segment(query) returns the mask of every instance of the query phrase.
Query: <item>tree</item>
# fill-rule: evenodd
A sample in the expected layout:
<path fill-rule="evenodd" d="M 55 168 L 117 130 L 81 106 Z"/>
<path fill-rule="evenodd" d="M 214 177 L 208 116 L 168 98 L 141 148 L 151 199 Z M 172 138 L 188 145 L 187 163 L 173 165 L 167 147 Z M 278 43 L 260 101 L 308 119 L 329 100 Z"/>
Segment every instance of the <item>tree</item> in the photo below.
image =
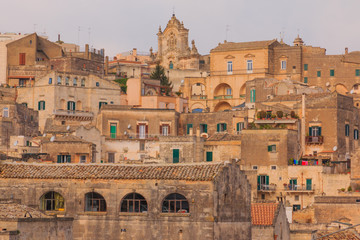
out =
<path fill-rule="evenodd" d="M 151 74 L 150 77 L 151 79 L 155 79 L 160 80 L 160 85 L 166 87 L 168 87 L 161 91 L 164 92 L 165 92 L 167 96 L 171 92 L 172 86 L 172 82 L 170 82 L 167 76 L 166 76 L 164 68 L 158 64 L 155 69 Z"/>

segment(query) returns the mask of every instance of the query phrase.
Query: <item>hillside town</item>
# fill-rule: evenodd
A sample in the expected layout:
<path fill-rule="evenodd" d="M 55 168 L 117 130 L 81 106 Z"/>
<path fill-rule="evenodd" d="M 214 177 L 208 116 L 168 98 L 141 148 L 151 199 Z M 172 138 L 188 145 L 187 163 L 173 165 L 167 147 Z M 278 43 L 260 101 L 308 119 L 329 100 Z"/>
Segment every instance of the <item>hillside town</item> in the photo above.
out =
<path fill-rule="evenodd" d="M 341 46 L 343 54 L 330 55 L 320 46 L 313 46 L 298 34 L 290 44 L 278 39 L 243 42 L 224 41 L 215 46 L 205 55 L 200 54 L 184 23 L 174 13 L 151 37 L 157 37 L 158 45 L 150 48 L 148 52 L 141 52 L 136 48 L 108 57 L 106 50 L 64 42 L 59 34 L 56 43 L 37 33 L 0 33 L 0 240 L 41 239 L 91 239 L 238 240 L 301 240 L 360 239 L 360 145 L 359 140 L 360 118 L 360 51 Z"/>

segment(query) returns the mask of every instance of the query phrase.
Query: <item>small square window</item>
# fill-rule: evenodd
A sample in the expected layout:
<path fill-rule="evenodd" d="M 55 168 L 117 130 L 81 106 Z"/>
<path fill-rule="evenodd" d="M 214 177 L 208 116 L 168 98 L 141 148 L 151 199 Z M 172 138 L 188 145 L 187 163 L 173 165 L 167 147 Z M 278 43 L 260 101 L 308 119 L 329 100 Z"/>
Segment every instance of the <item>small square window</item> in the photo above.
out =
<path fill-rule="evenodd" d="M 96 82 L 96 87 L 99 87 L 100 83 L 99 85 L 99 82 Z"/>
<path fill-rule="evenodd" d="M 268 145 L 268 152 L 276 152 L 276 145 Z"/>
<path fill-rule="evenodd" d="M 294 201 L 299 201 L 299 195 L 295 195 L 294 199 L 296 200 Z"/>
<path fill-rule="evenodd" d="M 335 75 L 335 71 L 336 70 L 332 69 L 330 71 L 330 76 L 334 76 Z"/>
<path fill-rule="evenodd" d="M 258 168 L 259 167 L 255 165 L 253 166 L 252 167 L 253 170 L 257 170 Z"/>
<path fill-rule="evenodd" d="M 276 170 L 277 168 L 277 166 L 271 166 L 271 170 Z"/>

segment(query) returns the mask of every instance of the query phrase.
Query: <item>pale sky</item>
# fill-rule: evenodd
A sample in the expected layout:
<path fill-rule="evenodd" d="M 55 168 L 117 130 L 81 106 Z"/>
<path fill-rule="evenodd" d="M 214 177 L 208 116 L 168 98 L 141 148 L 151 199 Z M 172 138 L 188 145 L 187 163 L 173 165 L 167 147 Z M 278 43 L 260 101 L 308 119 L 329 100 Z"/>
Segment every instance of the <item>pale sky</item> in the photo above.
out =
<path fill-rule="evenodd" d="M 174 7 L 176 16 L 189 30 L 189 42 L 194 39 L 200 54 L 206 54 L 220 42 L 224 41 L 226 37 L 226 29 L 228 24 L 227 40 L 237 42 L 267 40 L 280 37 L 280 32 L 284 32 L 284 41 L 291 45 L 298 32 L 307 45 L 326 47 L 328 54 L 338 54 L 343 53 L 345 47 L 349 47 L 349 51 L 360 50 L 360 0 L 224 0 L 220 1 L 210 0 L 88 0 L 0 0 L 1 5 L 0 24 L 0 32 L 31 33 L 35 31 L 40 34 L 45 32 L 51 41 L 57 41 L 57 34 L 60 34 L 63 41 L 82 45 L 89 42 L 96 49 L 105 48 L 106 55 L 112 58 L 115 54 L 136 48 L 143 52 L 148 52 L 151 46 L 157 51 L 157 32 L 160 24 L 163 30 L 172 14 Z M 91 29 L 89 38 L 89 28 Z"/>

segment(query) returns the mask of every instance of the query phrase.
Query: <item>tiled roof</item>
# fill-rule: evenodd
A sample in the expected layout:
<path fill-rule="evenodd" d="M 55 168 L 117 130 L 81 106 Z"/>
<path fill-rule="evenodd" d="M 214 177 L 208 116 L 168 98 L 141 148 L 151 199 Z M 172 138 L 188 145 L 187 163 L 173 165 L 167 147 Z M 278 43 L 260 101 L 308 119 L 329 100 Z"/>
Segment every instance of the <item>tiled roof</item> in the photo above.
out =
<path fill-rule="evenodd" d="M 330 235 L 319 239 L 323 240 L 360 240 L 360 238 L 358 234 L 353 230 L 349 230 L 351 229 L 347 230 Z M 314 234 L 316 238 L 326 235 L 332 232 L 318 232 Z"/>
<path fill-rule="evenodd" d="M 55 137 L 53 142 L 64 142 L 69 143 L 67 142 L 78 143 L 91 143 L 79 137 L 73 135 L 69 135 L 67 136 L 57 136 Z M 43 143 L 47 143 L 50 142 L 50 138 L 51 139 L 48 135 L 47 137 L 43 137 L 42 140 Z"/>
<path fill-rule="evenodd" d="M 266 41 L 262 41 L 242 42 L 236 42 L 238 43 L 232 42 L 228 42 L 220 44 L 218 46 L 211 50 L 211 52 L 231 51 L 236 50 L 255 49 L 262 48 L 266 48 L 273 43 L 277 41 L 275 40 L 268 40 Z"/>
<path fill-rule="evenodd" d="M 14 178 L 37 179 L 148 179 L 171 180 L 205 181 L 212 181 L 221 169 L 224 163 L 183 164 L 151 165 L 129 165 L 107 164 L 38 164 L 34 163 L 30 164 L 24 163 L 11 163 L 7 164 L 0 164 L 0 178 Z"/>
<path fill-rule="evenodd" d="M 40 211 L 37 210 L 33 208 L 31 208 L 27 206 L 16 203 L 2 203 L 4 202 L 0 203 L 0 218 L 24 218 L 27 213 L 26 217 L 30 217 L 29 214 L 30 214 L 32 218 L 48 218 L 51 216 L 46 215 Z"/>
<path fill-rule="evenodd" d="M 269 226 L 272 225 L 279 205 L 278 203 L 252 203 L 251 206 L 251 212 L 252 224 L 255 225 Z"/>
<path fill-rule="evenodd" d="M 239 135 L 231 135 L 227 133 L 216 133 L 207 138 L 207 141 L 234 141 L 239 140 L 237 141 L 241 140 L 241 136 Z"/>
<path fill-rule="evenodd" d="M 302 99 L 302 95 L 300 94 L 296 95 L 279 95 L 274 97 L 274 98 L 266 100 L 266 102 L 270 102 L 287 101 L 299 101 Z M 306 96 L 306 100 L 313 99 L 318 99 L 324 97 L 330 96 L 334 94 L 333 93 L 329 93 L 325 92 L 327 93 L 319 93 L 307 94 Z"/>

